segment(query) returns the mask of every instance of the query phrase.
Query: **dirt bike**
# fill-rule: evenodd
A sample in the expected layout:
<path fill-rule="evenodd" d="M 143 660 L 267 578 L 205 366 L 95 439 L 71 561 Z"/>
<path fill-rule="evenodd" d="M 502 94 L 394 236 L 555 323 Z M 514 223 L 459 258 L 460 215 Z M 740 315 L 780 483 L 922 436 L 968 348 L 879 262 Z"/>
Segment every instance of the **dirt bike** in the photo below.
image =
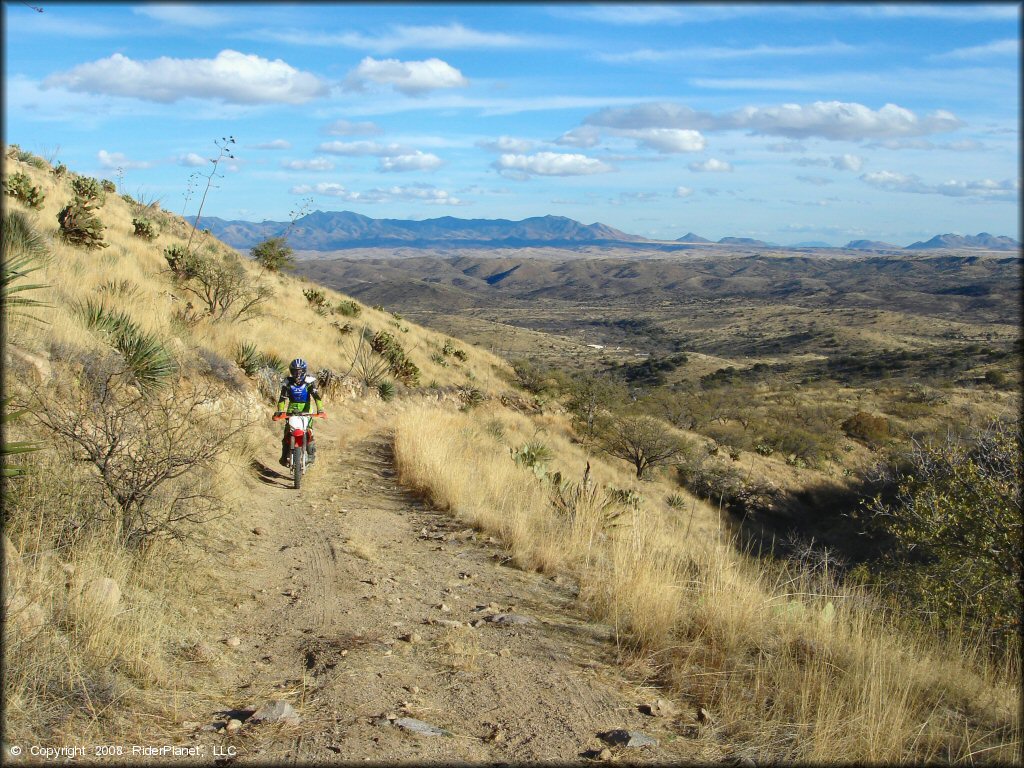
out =
<path fill-rule="evenodd" d="M 301 488 L 302 477 L 308 467 L 308 456 L 307 449 L 308 443 L 309 425 L 312 418 L 323 418 L 322 414 L 293 413 L 287 414 L 290 461 L 290 467 L 292 471 L 294 486 L 296 490 Z M 275 420 L 279 420 L 284 417 L 275 416 Z"/>

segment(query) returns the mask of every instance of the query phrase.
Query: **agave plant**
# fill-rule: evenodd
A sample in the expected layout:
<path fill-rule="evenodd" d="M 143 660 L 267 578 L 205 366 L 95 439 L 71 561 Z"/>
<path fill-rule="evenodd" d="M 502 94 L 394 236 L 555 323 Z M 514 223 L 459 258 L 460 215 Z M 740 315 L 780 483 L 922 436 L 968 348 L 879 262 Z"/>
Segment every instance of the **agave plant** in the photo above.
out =
<path fill-rule="evenodd" d="M 46 284 L 36 283 L 25 284 L 21 282 L 25 277 L 41 268 L 48 252 L 45 240 L 31 225 L 25 216 L 18 212 L 6 212 L 3 217 L 2 248 L 2 275 L 0 275 L 0 296 L 5 310 L 26 307 L 44 307 L 49 305 L 23 294 L 27 291 L 45 288 Z M 18 310 L 11 310 L 18 314 L 26 314 Z"/>
<path fill-rule="evenodd" d="M 85 303 L 77 306 L 76 310 L 88 329 L 103 332 L 111 345 L 120 352 L 140 388 L 146 390 L 162 387 L 178 370 L 177 362 L 169 350 L 154 336 L 143 331 L 125 312 L 112 310 L 88 298 Z"/>
<path fill-rule="evenodd" d="M 23 441 L 9 442 L 3 441 L 0 445 L 0 456 L 4 461 L 0 474 L 4 477 L 18 477 L 28 473 L 26 466 L 8 465 L 6 461 L 7 457 L 19 454 L 40 450 L 43 444 L 37 441 Z M 25 410 L 11 412 L 7 410 L 10 398 L 5 398 L 2 402 L 2 412 L 0 412 L 0 425 L 4 426 L 3 432 L 6 433 L 9 425 L 25 413 Z"/>

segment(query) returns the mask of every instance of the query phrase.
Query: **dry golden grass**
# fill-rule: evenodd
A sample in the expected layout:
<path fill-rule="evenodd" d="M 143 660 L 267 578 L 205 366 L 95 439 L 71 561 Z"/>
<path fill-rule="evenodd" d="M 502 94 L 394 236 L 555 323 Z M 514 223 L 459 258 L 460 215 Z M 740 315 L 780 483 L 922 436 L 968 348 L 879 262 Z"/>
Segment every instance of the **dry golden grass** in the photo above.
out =
<path fill-rule="evenodd" d="M 839 588 L 805 573 L 773 577 L 735 553 L 730 543 L 714 536 L 686 536 L 679 516 L 650 501 L 620 517 L 617 527 L 598 526 L 592 504 L 571 520 L 554 512 L 548 489 L 536 475 L 514 463 L 508 449 L 538 435 L 535 422 L 513 414 L 468 415 L 427 406 L 405 412 L 396 420 L 395 453 L 401 481 L 468 523 L 502 537 L 519 566 L 546 572 L 571 571 L 580 582 L 581 603 L 596 617 L 613 624 L 622 643 L 637 657 L 647 658 L 675 693 L 712 710 L 721 737 L 753 748 L 758 760 L 828 762 L 1000 761 L 1014 758 L 1020 739 L 1018 669 L 996 669 L 976 651 L 940 643 L 904 625 L 860 591 Z M 588 457 L 556 431 L 556 420 L 547 418 L 540 434 L 553 454 L 549 471 L 580 466 Z M 598 458 L 590 457 L 594 478 L 615 486 L 622 476 Z M 653 482 L 639 488 L 647 499 L 664 498 L 669 489 Z M 707 531 L 710 508 L 698 504 L 694 509 Z"/>

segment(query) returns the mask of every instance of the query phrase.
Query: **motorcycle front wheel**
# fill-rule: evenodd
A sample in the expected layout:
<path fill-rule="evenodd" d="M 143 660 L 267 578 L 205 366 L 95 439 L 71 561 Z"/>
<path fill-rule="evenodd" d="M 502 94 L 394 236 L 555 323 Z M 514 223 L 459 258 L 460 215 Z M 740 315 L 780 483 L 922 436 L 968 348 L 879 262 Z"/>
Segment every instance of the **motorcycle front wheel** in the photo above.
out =
<path fill-rule="evenodd" d="M 296 447 L 292 449 L 292 464 L 294 487 L 296 490 L 300 489 L 303 469 L 303 449 L 300 447 Z"/>

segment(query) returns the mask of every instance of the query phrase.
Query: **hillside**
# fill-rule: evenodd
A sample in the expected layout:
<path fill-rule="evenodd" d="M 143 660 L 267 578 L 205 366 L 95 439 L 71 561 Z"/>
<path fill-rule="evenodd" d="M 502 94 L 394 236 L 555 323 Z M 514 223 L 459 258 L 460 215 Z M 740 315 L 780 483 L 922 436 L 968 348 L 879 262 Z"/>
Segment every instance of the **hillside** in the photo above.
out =
<path fill-rule="evenodd" d="M 1016 656 L 994 659 L 972 634 L 941 635 L 865 583 L 840 578 L 833 554 L 793 536 L 770 554 L 754 544 L 772 506 L 795 527 L 814 517 L 856 539 L 834 513 L 839 502 L 862 492 L 883 431 L 869 413 L 851 422 L 876 431 L 838 430 L 863 409 L 893 408 L 893 436 L 1000 413 L 1020 402 L 996 380 L 921 389 L 919 399 L 858 379 L 822 390 L 774 379 L 734 381 L 718 370 L 744 357 L 743 304 L 726 323 L 695 314 L 686 330 L 663 331 L 637 308 L 661 309 L 643 296 L 646 264 L 506 259 L 423 260 L 413 284 L 458 333 L 445 333 L 410 322 L 402 305 L 370 306 L 354 289 L 389 291 L 408 265 L 382 261 L 327 285 L 260 265 L 210 235 L 196 237 L 183 219 L 11 147 L 5 152 L 4 545 L 5 760 L 24 744 L 63 747 L 108 744 L 175 747 L 188 764 L 356 761 L 475 763 L 618 761 L 636 763 L 771 762 L 1008 762 L 1021 743 Z M 608 333 L 642 334 L 712 373 L 706 389 L 641 397 L 590 383 L 558 348 L 547 370 L 530 361 L 511 362 L 465 340 L 477 328 L 457 312 L 507 291 L 519 294 L 523 310 L 598 311 Z M 297 492 L 278 463 L 281 428 L 270 420 L 283 367 L 295 356 L 306 358 L 324 390 L 328 419 L 317 423 L 318 460 Z M 962 355 L 971 373 L 1002 372 L 1013 332 L 944 324 L 943 329 L 994 334 Z M 716 307 L 725 274 L 657 272 L 678 293 Z M 754 259 L 723 266 L 736 287 L 772 294 L 773 267 Z M 671 451 L 646 464 L 613 438 L 638 425 Z M 812 264 L 792 262 L 787 294 L 819 296 L 831 289 Z M 879 322 L 866 328 L 848 309 L 836 321 L 874 335 L 875 348 L 898 338 Z M 557 333 L 524 333 L 537 356 L 562 342 Z M 776 299 L 774 324 L 793 324 L 807 317 Z M 911 261 L 877 266 L 913 286 Z M 989 287 L 991 264 L 955 265 Z M 726 359 L 696 349 L 711 332 Z M 608 312 L 610 295 L 633 309 L 627 318 Z M 969 291 L 948 301 L 980 301 Z"/>

